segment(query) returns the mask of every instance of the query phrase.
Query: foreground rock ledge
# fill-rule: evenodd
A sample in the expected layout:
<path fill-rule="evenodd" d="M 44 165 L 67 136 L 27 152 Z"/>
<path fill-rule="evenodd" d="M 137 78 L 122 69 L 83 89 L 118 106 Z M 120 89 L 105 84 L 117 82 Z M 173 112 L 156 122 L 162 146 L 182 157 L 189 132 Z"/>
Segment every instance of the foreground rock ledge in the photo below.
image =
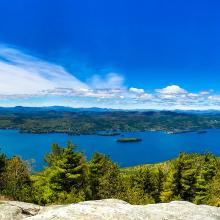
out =
<path fill-rule="evenodd" d="M 92 201 L 83 202 L 76 204 L 43 207 L 32 204 L 20 202 L 6 201 L 0 203 L 0 220 L 19 220 L 23 219 L 32 220 L 98 220 L 174 220 L 220 220 L 220 208 L 203 205 L 197 205 L 187 202 L 182 201 L 178 201 L 167 203 L 153 204 L 147 205 L 131 205 L 123 201 L 119 200 L 111 199 L 106 200 Z"/>

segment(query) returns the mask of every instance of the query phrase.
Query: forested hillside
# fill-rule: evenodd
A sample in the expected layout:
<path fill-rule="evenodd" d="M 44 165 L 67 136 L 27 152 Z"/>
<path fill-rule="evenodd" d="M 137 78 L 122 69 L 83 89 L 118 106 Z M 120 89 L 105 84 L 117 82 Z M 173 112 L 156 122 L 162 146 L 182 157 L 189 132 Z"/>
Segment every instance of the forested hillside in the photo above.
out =
<path fill-rule="evenodd" d="M 63 148 L 54 143 L 50 153 L 45 156 L 45 160 L 48 164 L 41 172 L 37 173 L 31 172 L 29 163 L 17 157 L 8 158 L 1 153 L 0 160 L 0 194 L 2 198 L 31 202 L 42 205 L 55 204 L 63 204 L 77 202 L 87 200 L 92 200 L 110 198 L 115 198 L 124 200 L 132 204 L 146 204 L 151 203 L 166 202 L 174 200 L 184 200 L 193 202 L 197 204 L 207 204 L 216 206 L 220 206 L 220 159 L 210 153 L 202 154 L 188 154 L 182 153 L 175 159 L 158 164 L 137 166 L 128 168 L 120 169 L 117 164 L 113 163 L 109 157 L 99 153 L 95 153 L 90 161 L 87 161 L 83 153 L 77 151 L 76 147 L 72 144 L 68 142 L 67 147 Z"/>
<path fill-rule="evenodd" d="M 0 108 L 0 129 L 17 129 L 21 132 L 42 133 L 47 133 L 56 132 L 72 134 L 94 134 L 100 131 L 131 131 L 147 131 L 151 130 L 158 131 L 163 131 L 171 133 L 194 131 L 211 128 L 220 128 L 220 116 L 218 113 L 200 114 L 181 113 L 165 111 L 157 112 L 159 111 L 101 111 L 103 112 L 95 111 L 71 111 L 53 110 L 41 108 L 27 108 L 22 107 L 18 108 Z"/>

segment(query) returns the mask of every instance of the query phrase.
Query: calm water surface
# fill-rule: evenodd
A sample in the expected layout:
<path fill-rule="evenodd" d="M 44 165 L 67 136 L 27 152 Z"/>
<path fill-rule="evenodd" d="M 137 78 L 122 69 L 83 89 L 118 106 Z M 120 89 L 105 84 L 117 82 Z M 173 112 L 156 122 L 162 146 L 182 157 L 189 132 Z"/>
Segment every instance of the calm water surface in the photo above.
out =
<path fill-rule="evenodd" d="M 35 170 L 39 170 L 43 168 L 44 165 L 43 158 L 45 154 L 50 151 L 50 147 L 52 143 L 57 143 L 65 147 L 68 140 L 77 145 L 80 151 L 84 151 L 88 159 L 90 159 L 93 153 L 97 151 L 108 155 L 116 162 L 123 167 L 146 163 L 155 163 L 170 159 L 178 155 L 180 151 L 189 152 L 202 152 L 209 151 L 220 157 L 220 129 L 213 129 L 204 134 L 190 133 L 178 134 L 174 135 L 161 132 L 147 132 L 123 133 L 125 137 L 138 137 L 143 139 L 143 142 L 129 143 L 117 143 L 116 140 L 121 136 L 102 136 L 92 135 L 70 136 L 63 134 L 21 134 L 15 130 L 0 130 L 0 145 L 1 151 L 5 153 L 9 156 L 18 155 L 25 159 L 35 159 Z"/>

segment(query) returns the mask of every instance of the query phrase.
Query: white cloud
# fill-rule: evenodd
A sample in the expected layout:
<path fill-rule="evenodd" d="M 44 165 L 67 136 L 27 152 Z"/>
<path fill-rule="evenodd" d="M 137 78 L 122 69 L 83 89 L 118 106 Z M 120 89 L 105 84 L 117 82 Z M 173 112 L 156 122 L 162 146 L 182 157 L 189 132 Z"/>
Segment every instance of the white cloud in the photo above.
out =
<path fill-rule="evenodd" d="M 212 95 L 214 96 L 209 96 L 208 99 L 212 101 L 220 101 L 220 95 Z"/>
<path fill-rule="evenodd" d="M 145 100 L 151 99 L 154 97 L 150 94 L 144 93 L 145 94 L 141 94 L 139 97 L 140 99 Z"/>
<path fill-rule="evenodd" d="M 210 91 L 202 91 L 198 94 L 202 95 L 206 95 L 210 94 Z"/>
<path fill-rule="evenodd" d="M 84 88 L 88 88 L 88 86 L 69 73 L 61 66 L 47 62 L 29 55 L 27 55 L 17 49 L 0 46 L 0 95 L 36 94 L 43 90 L 53 89 L 58 88 L 73 88 L 77 89 Z"/>
<path fill-rule="evenodd" d="M 97 89 L 119 89 L 124 88 L 124 78 L 120 75 L 116 73 L 110 73 L 105 76 L 106 77 L 102 77 L 99 75 L 95 75 L 90 79 L 89 84 L 92 88 Z"/>
<path fill-rule="evenodd" d="M 29 105 L 48 105 L 52 103 L 55 105 L 80 106 L 93 106 L 117 108 L 146 108 L 169 109 L 192 109 L 219 108 L 220 100 L 220 95 L 211 90 L 198 92 L 189 92 L 177 85 L 170 85 L 161 89 L 156 89 L 151 93 L 146 93 L 143 88 L 129 87 L 128 89 L 125 85 L 123 76 L 117 73 L 110 73 L 104 76 L 96 74 L 86 83 L 81 81 L 60 65 L 47 62 L 14 48 L 3 45 L 0 48 L 0 105 Z"/>
<path fill-rule="evenodd" d="M 156 89 L 156 92 L 163 94 L 183 94 L 188 92 L 177 85 L 170 85 L 172 86 L 168 86 L 162 89 Z"/>
<path fill-rule="evenodd" d="M 178 98 L 174 95 L 170 94 L 163 94 L 162 96 L 158 96 L 162 99 L 175 99 Z"/>
<path fill-rule="evenodd" d="M 188 97 L 198 97 L 199 95 L 200 94 L 192 93 L 188 93 Z"/>
<path fill-rule="evenodd" d="M 130 92 L 139 93 L 139 94 L 144 93 L 144 89 L 134 88 L 133 87 L 129 89 Z"/>

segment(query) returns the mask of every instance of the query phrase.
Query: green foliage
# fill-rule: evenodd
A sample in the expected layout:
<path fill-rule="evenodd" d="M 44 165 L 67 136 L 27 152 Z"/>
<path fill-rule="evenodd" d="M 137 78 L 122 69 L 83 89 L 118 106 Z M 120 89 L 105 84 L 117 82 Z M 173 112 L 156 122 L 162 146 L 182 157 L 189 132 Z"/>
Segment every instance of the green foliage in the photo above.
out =
<path fill-rule="evenodd" d="M 32 202 L 43 205 L 54 204 L 63 204 L 72 203 L 89 200 L 112 198 L 121 199 L 132 204 L 143 204 L 163 202 L 167 202 L 175 200 L 184 200 L 193 202 L 197 204 L 206 204 L 220 206 L 220 159 L 209 153 L 203 154 L 191 154 L 181 153 L 176 159 L 162 163 L 153 165 L 146 165 L 121 169 L 105 155 L 99 153 L 95 153 L 90 161 L 86 161 L 84 153 L 76 151 L 76 147 L 72 143 L 67 143 L 67 147 L 61 147 L 54 143 L 50 153 L 45 156 L 45 160 L 48 164 L 42 172 L 31 175 L 26 162 L 17 157 L 7 158 L 1 154 L 0 157 L 0 194 L 17 200 Z"/>
<path fill-rule="evenodd" d="M 5 169 L 6 163 L 6 156 L 5 155 L 0 153 L 0 176 Z"/>
<path fill-rule="evenodd" d="M 4 188 L 4 180 L 3 175 L 6 168 L 6 156 L 4 154 L 0 154 L 0 193 Z"/>
<path fill-rule="evenodd" d="M 153 172 L 151 172 L 149 168 L 145 169 L 141 169 L 133 176 L 132 177 L 132 181 L 131 181 L 134 188 L 142 189 L 140 190 L 143 191 L 144 194 L 147 194 L 153 198 L 155 194 L 156 190 L 156 181 L 155 176 Z"/>
<path fill-rule="evenodd" d="M 214 188 L 216 179 L 213 182 L 213 178 L 216 176 L 219 177 L 216 174 L 218 171 L 220 167 L 219 166 L 220 164 L 216 157 L 212 154 L 208 153 L 203 157 L 203 166 L 200 167 L 199 173 L 197 177 L 196 192 L 196 196 L 194 202 L 198 204 L 201 204 L 206 202 L 210 197 L 210 195 L 218 195 L 216 194 L 210 193 L 210 189 Z"/>
<path fill-rule="evenodd" d="M 194 130 L 197 131 L 206 128 L 220 128 L 220 118 L 219 114 L 188 114 L 164 111 L 158 112 L 151 111 L 143 112 L 133 111 L 129 112 L 117 111 L 102 112 L 86 111 L 77 112 L 65 111 L 60 111 L 44 109 L 37 109 L 25 108 L 19 107 L 21 108 L 9 109 L 0 109 L 0 128 L 16 128 L 22 132 L 35 133 L 45 133 L 56 132 L 72 134 L 93 134 L 98 132 L 96 131 L 144 131 L 149 130 L 166 131 L 174 133 L 190 131 Z"/>
<path fill-rule="evenodd" d="M 93 157 L 89 163 L 90 183 L 91 195 L 91 199 L 103 199 L 107 198 L 116 197 L 117 193 L 121 190 L 119 189 L 120 185 L 120 171 L 117 165 L 118 164 L 113 163 L 107 156 L 99 153 L 95 153 Z"/>
<path fill-rule="evenodd" d="M 213 181 L 211 181 L 211 182 L 207 188 L 206 198 L 207 200 L 205 201 L 207 204 L 215 206 L 220 207 L 220 171 L 218 170 L 216 175 L 213 177 Z"/>
<path fill-rule="evenodd" d="M 35 200 L 41 204 L 54 203 L 65 203 L 69 201 L 75 202 L 76 197 L 84 198 L 89 193 L 88 184 L 88 167 L 84 155 L 80 152 L 75 151 L 75 146 L 69 142 L 66 148 L 61 148 L 56 144 L 52 145 L 52 153 L 45 155 L 45 160 L 48 164 L 48 167 L 36 177 L 33 177 L 34 181 L 35 194 Z M 37 194 L 40 193 L 40 196 Z"/>
<path fill-rule="evenodd" d="M 172 166 L 170 171 L 167 176 L 167 178 L 164 184 L 164 190 L 161 195 L 161 199 L 165 202 L 173 200 L 174 198 L 177 199 L 183 200 L 192 201 L 192 200 L 194 196 L 196 180 L 196 165 L 194 162 L 194 157 L 188 155 L 184 153 L 181 153 L 179 157 L 172 163 Z"/>
<path fill-rule="evenodd" d="M 7 159 L 5 162 L 5 168 L 1 175 L 1 194 L 8 196 L 16 200 L 29 201 L 31 201 L 32 196 L 31 193 L 31 182 L 29 174 L 29 170 L 26 163 L 23 161 L 18 157 L 12 157 L 11 159 Z"/>

